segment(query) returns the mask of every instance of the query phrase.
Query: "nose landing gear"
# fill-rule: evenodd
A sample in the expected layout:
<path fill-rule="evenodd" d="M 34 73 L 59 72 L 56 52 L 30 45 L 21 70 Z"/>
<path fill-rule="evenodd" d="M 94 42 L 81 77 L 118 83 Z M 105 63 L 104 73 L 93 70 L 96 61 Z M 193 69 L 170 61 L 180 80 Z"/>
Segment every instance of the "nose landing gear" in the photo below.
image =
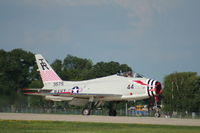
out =
<path fill-rule="evenodd" d="M 155 101 L 154 105 L 153 110 L 155 110 L 155 112 L 154 116 L 157 118 L 159 118 L 161 116 L 160 111 L 160 107 L 158 105 L 159 100 L 158 96 L 154 96 L 154 101 Z"/>

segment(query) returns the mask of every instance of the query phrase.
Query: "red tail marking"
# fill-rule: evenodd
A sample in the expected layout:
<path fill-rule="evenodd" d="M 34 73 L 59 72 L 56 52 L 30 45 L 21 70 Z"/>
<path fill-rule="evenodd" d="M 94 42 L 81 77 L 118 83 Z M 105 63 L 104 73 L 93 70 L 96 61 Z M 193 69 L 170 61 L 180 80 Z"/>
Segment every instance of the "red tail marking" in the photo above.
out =
<path fill-rule="evenodd" d="M 40 71 L 41 76 L 43 81 L 45 82 L 58 81 L 62 81 L 58 75 L 52 70 L 47 70 L 45 71 Z"/>

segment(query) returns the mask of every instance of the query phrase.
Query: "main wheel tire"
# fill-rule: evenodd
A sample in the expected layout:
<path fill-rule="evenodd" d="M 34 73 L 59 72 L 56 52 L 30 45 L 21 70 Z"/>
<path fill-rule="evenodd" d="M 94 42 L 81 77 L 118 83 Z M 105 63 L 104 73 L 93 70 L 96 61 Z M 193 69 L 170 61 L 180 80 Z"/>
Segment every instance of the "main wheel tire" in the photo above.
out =
<path fill-rule="evenodd" d="M 85 115 L 90 115 L 91 111 L 91 109 L 88 109 L 86 108 L 82 110 L 82 114 Z"/>
<path fill-rule="evenodd" d="M 109 116 L 116 116 L 117 114 L 116 110 L 109 110 Z"/>

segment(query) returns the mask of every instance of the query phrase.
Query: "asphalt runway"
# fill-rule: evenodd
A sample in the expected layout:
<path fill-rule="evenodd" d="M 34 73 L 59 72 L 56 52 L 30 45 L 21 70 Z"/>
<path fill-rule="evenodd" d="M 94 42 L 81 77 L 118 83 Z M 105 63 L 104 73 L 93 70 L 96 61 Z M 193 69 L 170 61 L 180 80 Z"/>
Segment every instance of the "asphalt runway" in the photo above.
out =
<path fill-rule="evenodd" d="M 59 121 L 78 122 L 91 122 L 110 123 L 120 123 L 139 124 L 143 124 L 162 125 L 171 125 L 190 126 L 200 126 L 200 119 L 186 119 L 168 118 L 162 118 L 144 117 L 129 117 L 119 116 L 115 117 L 105 116 L 96 116 L 92 115 L 90 116 L 74 115 L 56 114 L 38 114 L 20 113 L 0 113 L 0 120 L 30 120 L 49 121 Z"/>

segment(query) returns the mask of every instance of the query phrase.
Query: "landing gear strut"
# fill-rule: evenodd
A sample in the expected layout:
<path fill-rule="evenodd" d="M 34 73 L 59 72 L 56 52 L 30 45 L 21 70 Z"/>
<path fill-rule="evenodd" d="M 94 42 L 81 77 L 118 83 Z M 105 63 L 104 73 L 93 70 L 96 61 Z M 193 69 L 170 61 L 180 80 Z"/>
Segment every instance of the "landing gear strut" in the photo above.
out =
<path fill-rule="evenodd" d="M 159 100 L 158 96 L 154 96 L 155 103 L 153 108 L 155 111 L 154 117 L 155 116 L 157 118 L 159 118 L 161 116 L 160 111 L 160 107 L 158 105 Z"/>
<path fill-rule="evenodd" d="M 109 116 L 116 116 L 117 114 L 116 110 L 110 109 L 109 110 Z"/>

